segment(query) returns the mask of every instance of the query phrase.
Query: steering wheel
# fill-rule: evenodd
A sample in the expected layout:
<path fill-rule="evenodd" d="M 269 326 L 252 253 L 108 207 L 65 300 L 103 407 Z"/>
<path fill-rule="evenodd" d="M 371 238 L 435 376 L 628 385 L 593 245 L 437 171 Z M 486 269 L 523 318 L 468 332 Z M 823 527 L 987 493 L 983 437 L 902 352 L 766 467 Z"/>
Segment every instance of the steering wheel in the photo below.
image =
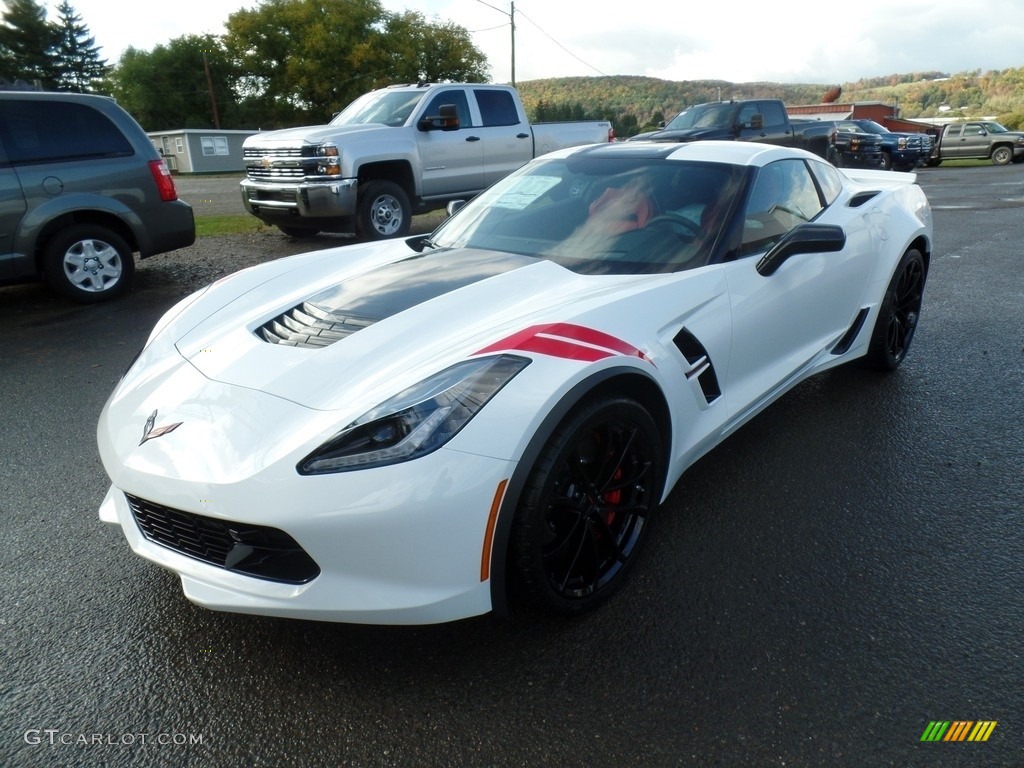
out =
<path fill-rule="evenodd" d="M 701 234 L 700 226 L 690 218 L 675 212 L 670 211 L 657 215 L 645 224 L 645 228 L 653 226 L 662 223 L 667 223 L 675 225 L 679 225 L 688 231 L 691 236 L 695 237 Z"/>

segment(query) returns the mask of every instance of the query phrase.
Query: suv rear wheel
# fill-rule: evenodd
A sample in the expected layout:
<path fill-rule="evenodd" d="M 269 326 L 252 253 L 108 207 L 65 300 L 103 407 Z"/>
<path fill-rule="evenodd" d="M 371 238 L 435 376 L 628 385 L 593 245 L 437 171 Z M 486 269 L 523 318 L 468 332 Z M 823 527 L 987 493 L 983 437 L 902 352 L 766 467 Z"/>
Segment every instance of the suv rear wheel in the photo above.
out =
<path fill-rule="evenodd" d="M 121 236 L 106 227 L 89 224 L 79 224 L 57 233 L 47 243 L 43 252 L 43 265 L 47 279 L 54 290 L 71 299 L 83 303 L 91 303 L 111 299 L 121 295 L 128 289 L 134 274 L 134 261 L 131 248 Z"/>

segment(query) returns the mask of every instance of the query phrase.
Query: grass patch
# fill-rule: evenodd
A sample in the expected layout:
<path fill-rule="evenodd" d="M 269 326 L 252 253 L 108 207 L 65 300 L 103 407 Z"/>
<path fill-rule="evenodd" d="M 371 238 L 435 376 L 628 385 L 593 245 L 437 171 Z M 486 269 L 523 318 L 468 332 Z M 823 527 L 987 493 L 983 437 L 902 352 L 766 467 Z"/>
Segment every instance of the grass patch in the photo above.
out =
<path fill-rule="evenodd" d="M 239 215 L 196 216 L 195 220 L 197 236 L 229 235 L 268 231 L 273 229 L 252 215 Z"/>

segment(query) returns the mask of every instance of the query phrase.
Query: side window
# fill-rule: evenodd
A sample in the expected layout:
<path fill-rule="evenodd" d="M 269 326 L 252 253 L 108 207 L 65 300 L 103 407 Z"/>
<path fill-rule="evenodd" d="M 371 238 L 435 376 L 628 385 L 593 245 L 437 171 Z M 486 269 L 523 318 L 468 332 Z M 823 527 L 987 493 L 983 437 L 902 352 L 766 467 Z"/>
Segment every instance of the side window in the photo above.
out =
<path fill-rule="evenodd" d="M 971 124 L 966 126 L 963 130 L 963 136 L 979 136 L 983 134 L 983 129 L 981 125 L 975 124 Z"/>
<path fill-rule="evenodd" d="M 750 128 L 753 115 L 757 113 L 757 105 L 754 103 L 750 103 L 742 106 L 737 118 L 740 125 L 746 128 Z"/>
<path fill-rule="evenodd" d="M 762 111 L 765 128 L 784 126 L 787 123 L 785 111 L 780 103 L 774 102 L 762 102 L 760 106 Z"/>
<path fill-rule="evenodd" d="M 33 163 L 117 156 L 129 156 L 133 154 L 132 146 L 117 127 L 104 115 L 91 107 L 83 104 L 57 101 L 20 101 L 15 99 L 4 103 L 4 119 L 0 126 L 0 133 L 13 163 Z"/>
<path fill-rule="evenodd" d="M 788 231 L 816 217 L 823 208 L 819 194 L 807 165 L 801 160 L 781 160 L 761 168 L 755 180 L 746 206 L 740 256 L 766 251 Z"/>
<path fill-rule="evenodd" d="M 831 205 L 842 190 L 842 182 L 839 173 L 833 165 L 827 162 L 815 161 L 810 161 L 809 165 L 814 176 L 822 193 L 826 206 Z"/>
<path fill-rule="evenodd" d="M 461 90 L 453 90 L 439 92 L 432 98 L 422 115 L 435 116 L 439 114 L 440 106 L 448 104 L 455 104 L 461 128 L 472 127 L 472 118 L 465 92 Z"/>
<path fill-rule="evenodd" d="M 514 99 L 511 93 L 503 90 L 475 89 L 474 93 L 481 113 L 483 126 L 486 127 L 516 125 L 520 122 Z"/>

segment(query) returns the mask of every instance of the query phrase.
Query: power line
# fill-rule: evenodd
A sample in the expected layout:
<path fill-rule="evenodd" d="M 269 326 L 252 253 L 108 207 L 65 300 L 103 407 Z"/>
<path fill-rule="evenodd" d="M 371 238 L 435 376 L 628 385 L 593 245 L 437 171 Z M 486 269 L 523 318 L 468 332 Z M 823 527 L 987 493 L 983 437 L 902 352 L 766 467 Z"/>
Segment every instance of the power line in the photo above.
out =
<path fill-rule="evenodd" d="M 518 14 L 531 23 L 534 27 L 565 52 L 585 66 L 588 67 L 603 76 L 609 76 L 596 67 L 582 59 L 556 40 L 525 14 L 521 10 Z"/>

